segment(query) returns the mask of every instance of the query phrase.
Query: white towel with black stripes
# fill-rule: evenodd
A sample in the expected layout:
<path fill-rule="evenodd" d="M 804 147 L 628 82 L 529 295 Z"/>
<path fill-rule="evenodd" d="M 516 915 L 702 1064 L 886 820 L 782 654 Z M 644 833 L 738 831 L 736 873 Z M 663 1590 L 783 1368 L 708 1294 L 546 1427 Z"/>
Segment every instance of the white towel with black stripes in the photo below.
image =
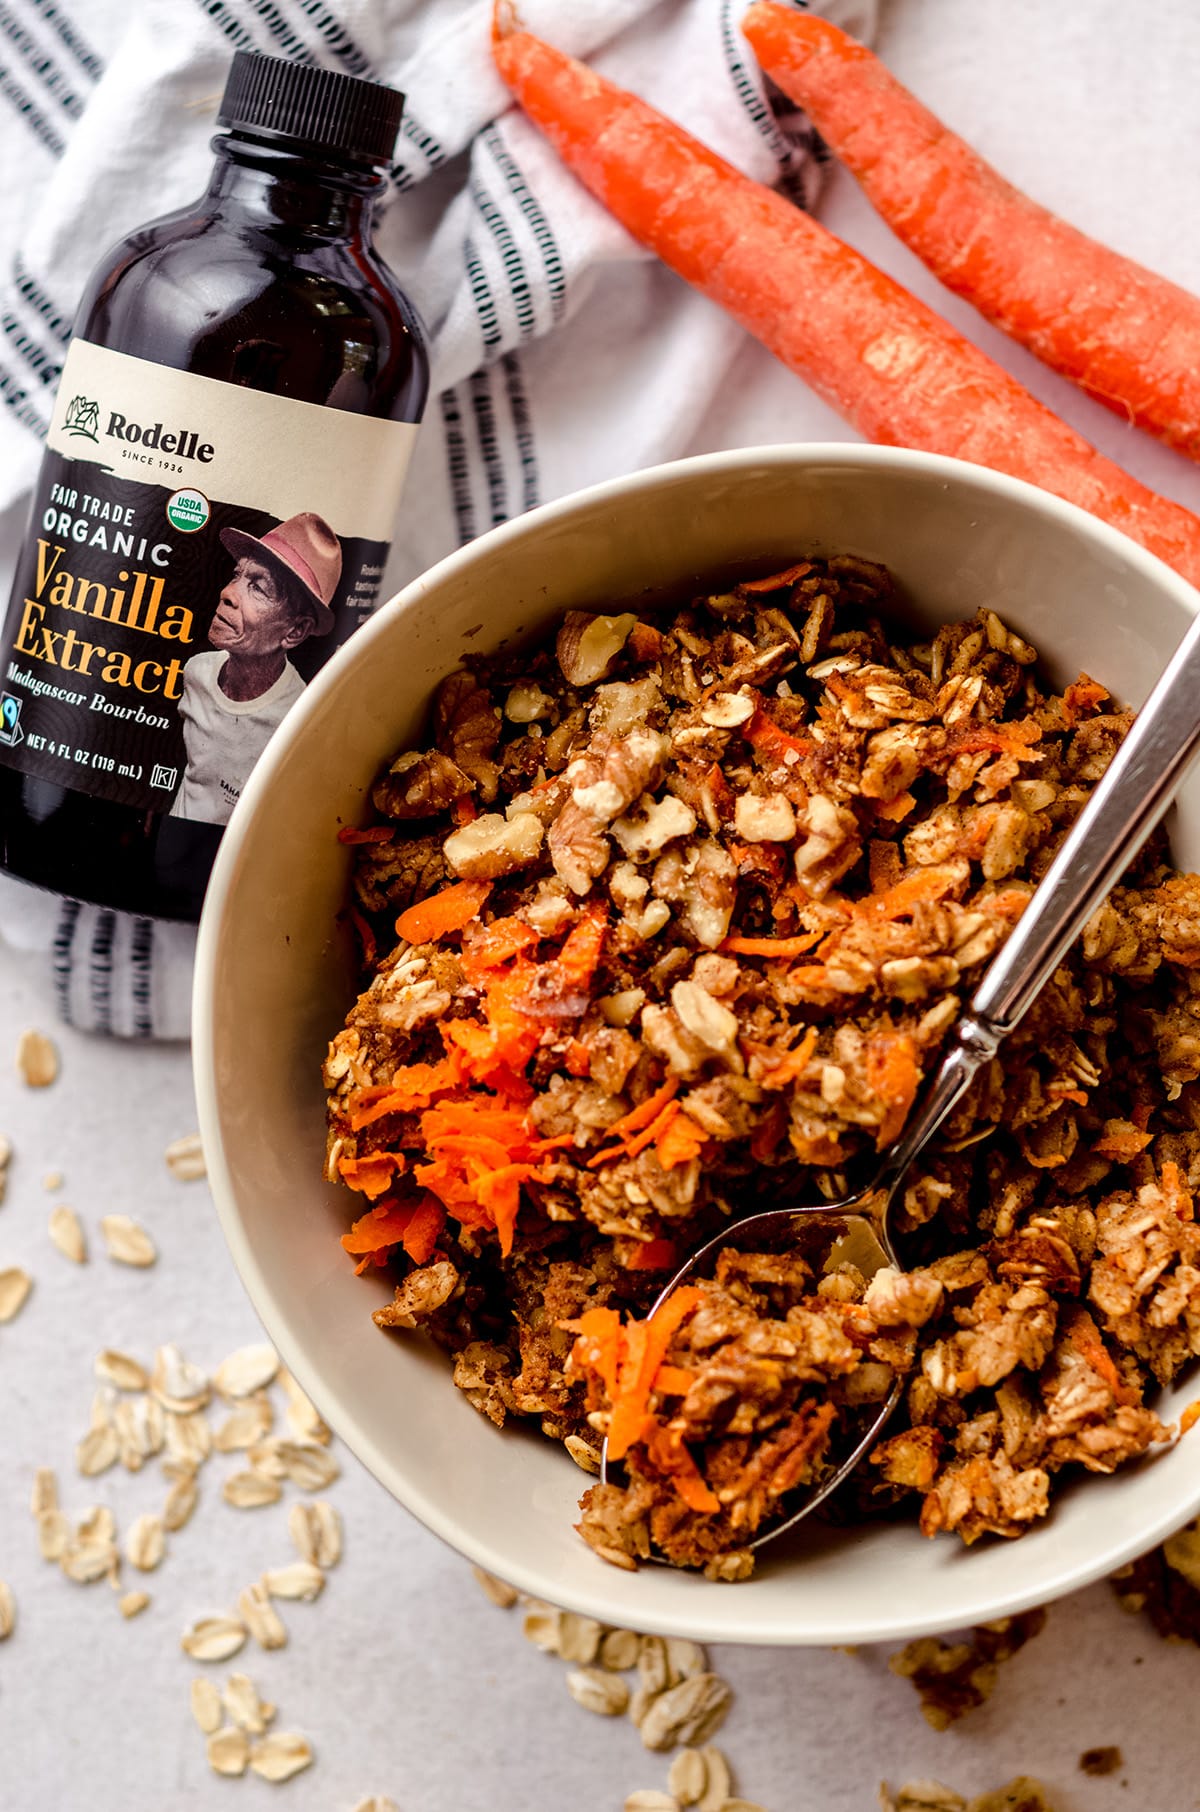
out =
<path fill-rule="evenodd" d="M 205 183 L 216 106 L 232 51 L 241 47 L 313 62 L 400 87 L 409 97 L 377 243 L 422 310 L 432 336 L 432 397 L 401 506 L 385 594 L 486 528 L 578 487 L 687 453 L 747 342 L 727 318 L 650 259 L 576 183 L 535 130 L 513 108 L 490 62 L 488 0 L 137 0 L 0 0 L 0 255 L 0 508 L 10 568 L 75 305 L 93 265 L 127 231 L 196 197 Z M 820 181 L 820 149 L 805 121 L 763 79 L 737 25 L 746 0 L 522 0 L 522 22 L 657 105 L 746 172 L 811 207 Z M 194 931 L 53 898 L 0 875 L 0 936 L 42 965 L 62 1019 L 85 1028 L 138 1038 L 186 1037 Z M 822 0 L 821 10 L 860 36 L 871 36 L 876 0 Z"/>

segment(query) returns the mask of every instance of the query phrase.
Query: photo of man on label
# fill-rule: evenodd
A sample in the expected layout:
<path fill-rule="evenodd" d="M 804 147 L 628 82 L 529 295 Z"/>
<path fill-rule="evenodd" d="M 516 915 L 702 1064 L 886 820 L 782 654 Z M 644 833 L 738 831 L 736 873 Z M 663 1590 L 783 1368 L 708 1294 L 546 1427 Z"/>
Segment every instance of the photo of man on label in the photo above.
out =
<path fill-rule="evenodd" d="M 261 539 L 234 527 L 221 530 L 220 542 L 235 557 L 234 571 L 223 589 L 207 635 L 213 650 L 198 653 L 185 664 L 180 708 L 187 764 L 170 812 L 175 816 L 219 824 L 227 822 L 255 762 L 275 728 L 304 689 L 304 681 L 286 657 L 308 637 L 328 635 L 335 623 L 330 606 L 342 574 L 342 549 L 337 537 L 321 516 L 303 511 L 271 528 Z"/>

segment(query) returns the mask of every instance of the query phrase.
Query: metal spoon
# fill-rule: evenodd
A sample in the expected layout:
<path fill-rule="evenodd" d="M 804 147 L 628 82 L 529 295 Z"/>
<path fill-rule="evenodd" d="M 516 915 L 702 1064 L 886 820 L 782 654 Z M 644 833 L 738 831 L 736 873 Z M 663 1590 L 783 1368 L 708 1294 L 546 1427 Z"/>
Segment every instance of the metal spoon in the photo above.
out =
<path fill-rule="evenodd" d="M 892 1201 L 912 1163 L 946 1121 L 980 1069 L 1025 1014 L 1093 912 L 1114 885 L 1169 806 L 1200 743 L 1200 617 L 1196 618 L 1155 686 L 1124 741 L 951 1034 L 940 1063 L 900 1139 L 883 1154 L 868 1183 L 837 1202 L 800 1202 L 749 1215 L 715 1236 L 686 1260 L 655 1301 L 651 1314 L 674 1289 L 696 1276 L 716 1252 L 729 1245 L 822 1248 L 826 1271 L 849 1257 L 868 1278 L 884 1265 L 900 1267 L 886 1224 Z M 887 1398 L 859 1440 L 795 1511 L 751 1542 L 756 1549 L 804 1519 L 845 1480 L 877 1438 L 902 1395 L 903 1378 L 897 1377 Z M 601 1460 L 601 1478 L 607 1478 L 607 1441 Z"/>

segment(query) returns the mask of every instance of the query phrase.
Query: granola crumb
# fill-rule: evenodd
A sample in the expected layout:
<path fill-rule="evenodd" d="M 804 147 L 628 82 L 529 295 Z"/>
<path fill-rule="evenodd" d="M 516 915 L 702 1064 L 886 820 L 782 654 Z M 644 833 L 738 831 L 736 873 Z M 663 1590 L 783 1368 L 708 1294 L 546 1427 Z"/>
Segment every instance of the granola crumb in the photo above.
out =
<path fill-rule="evenodd" d="M 986 1701 L 996 1686 L 998 1665 L 1014 1656 L 1030 1639 L 1040 1633 L 1046 1622 L 1046 1611 L 1040 1608 L 976 1627 L 967 1641 L 951 1642 L 931 1637 L 914 1640 L 889 1658 L 889 1669 L 900 1677 L 910 1679 L 919 1696 L 922 1715 L 935 1730 L 945 1730 L 953 1722 Z"/>
<path fill-rule="evenodd" d="M 1110 1775 L 1120 1770 L 1124 1763 L 1122 1752 L 1118 1746 L 1101 1746 L 1086 1750 L 1079 1756 L 1078 1767 L 1086 1775 L 1100 1777 Z"/>

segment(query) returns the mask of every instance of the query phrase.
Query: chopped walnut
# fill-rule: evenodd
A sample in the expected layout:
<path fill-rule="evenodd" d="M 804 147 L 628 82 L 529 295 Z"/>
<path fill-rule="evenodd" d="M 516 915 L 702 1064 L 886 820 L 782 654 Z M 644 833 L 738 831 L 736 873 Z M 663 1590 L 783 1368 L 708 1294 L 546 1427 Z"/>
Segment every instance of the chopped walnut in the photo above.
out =
<path fill-rule="evenodd" d="M 536 859 L 543 840 L 543 828 L 539 820 L 531 815 L 522 815 L 509 820 L 496 812 L 476 818 L 450 835 L 443 844 L 446 863 L 454 874 L 465 879 L 494 879 L 530 866 Z"/>

